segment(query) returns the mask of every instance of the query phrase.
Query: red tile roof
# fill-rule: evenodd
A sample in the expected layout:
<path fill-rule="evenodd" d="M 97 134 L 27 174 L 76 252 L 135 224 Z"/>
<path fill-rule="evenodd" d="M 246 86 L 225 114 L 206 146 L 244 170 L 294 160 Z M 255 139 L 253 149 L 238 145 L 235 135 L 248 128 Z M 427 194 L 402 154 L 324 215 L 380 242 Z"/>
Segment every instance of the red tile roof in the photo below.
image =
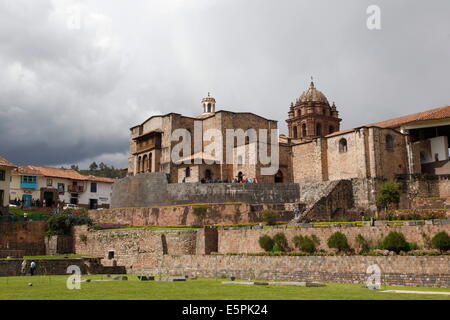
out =
<path fill-rule="evenodd" d="M 367 127 L 371 127 L 392 128 L 394 129 L 406 124 L 418 121 L 433 120 L 438 120 L 443 119 L 450 118 L 450 106 L 446 106 L 425 111 L 396 118 L 387 120 L 380 122 L 364 126 Z M 346 130 L 335 132 L 326 136 L 327 137 L 331 137 L 351 132 L 352 132 L 356 129 L 350 129 Z"/>
<path fill-rule="evenodd" d="M 1 157 L 0 158 L 0 166 L 9 167 L 16 167 L 16 166 L 7 160 Z"/>
<path fill-rule="evenodd" d="M 46 167 L 38 166 L 19 166 L 14 172 L 19 174 L 38 175 L 55 178 L 60 178 L 73 180 L 86 181 L 92 181 L 110 183 L 114 183 L 114 179 L 107 178 L 90 175 L 88 176 L 82 175 L 76 171 L 71 169 L 55 168 Z"/>
<path fill-rule="evenodd" d="M 450 106 L 446 106 L 425 111 L 396 118 L 372 124 L 367 126 L 376 126 L 384 128 L 395 128 L 412 122 L 428 120 L 438 120 L 448 118 L 450 118 Z"/>

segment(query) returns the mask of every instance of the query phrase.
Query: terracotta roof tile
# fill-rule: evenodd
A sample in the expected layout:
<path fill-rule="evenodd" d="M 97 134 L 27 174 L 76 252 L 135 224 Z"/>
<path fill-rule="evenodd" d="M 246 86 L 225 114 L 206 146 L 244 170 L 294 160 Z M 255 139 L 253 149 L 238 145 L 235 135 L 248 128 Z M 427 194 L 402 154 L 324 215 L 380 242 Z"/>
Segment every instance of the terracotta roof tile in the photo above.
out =
<path fill-rule="evenodd" d="M 7 160 L 1 157 L 0 158 L 0 166 L 11 167 L 16 167 L 16 166 Z"/>
<path fill-rule="evenodd" d="M 396 118 L 372 124 L 367 126 L 376 126 L 386 128 L 395 128 L 412 122 L 428 120 L 438 120 L 448 118 L 450 118 L 450 106 L 446 106 L 425 111 Z"/>
<path fill-rule="evenodd" d="M 91 175 L 87 176 L 86 175 L 82 175 L 76 171 L 71 169 L 55 168 L 46 167 L 38 166 L 20 166 L 13 171 L 18 174 L 33 175 L 38 175 L 55 178 L 60 178 L 73 180 L 84 181 L 90 181 L 110 183 L 114 183 L 115 180 L 113 179 L 103 177 L 99 177 Z"/>

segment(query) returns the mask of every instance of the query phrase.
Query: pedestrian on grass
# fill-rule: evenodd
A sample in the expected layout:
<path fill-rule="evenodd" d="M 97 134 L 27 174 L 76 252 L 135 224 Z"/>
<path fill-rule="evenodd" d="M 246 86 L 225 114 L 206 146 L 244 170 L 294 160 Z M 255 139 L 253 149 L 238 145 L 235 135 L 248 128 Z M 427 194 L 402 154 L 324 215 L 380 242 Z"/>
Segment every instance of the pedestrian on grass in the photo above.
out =
<path fill-rule="evenodd" d="M 35 272 L 36 268 L 36 264 L 33 260 L 30 265 L 30 275 L 33 276 Z"/>

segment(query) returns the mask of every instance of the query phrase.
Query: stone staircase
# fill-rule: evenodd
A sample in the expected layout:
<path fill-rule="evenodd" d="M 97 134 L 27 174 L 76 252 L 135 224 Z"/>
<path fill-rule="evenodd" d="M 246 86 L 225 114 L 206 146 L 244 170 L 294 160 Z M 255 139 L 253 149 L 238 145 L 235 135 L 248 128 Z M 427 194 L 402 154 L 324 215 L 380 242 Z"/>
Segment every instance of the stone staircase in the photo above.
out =
<path fill-rule="evenodd" d="M 353 202 L 352 183 L 348 180 L 339 180 L 337 181 L 330 181 L 308 184 L 300 187 L 300 203 L 304 205 L 304 210 L 299 219 L 293 219 L 290 223 L 291 225 L 314 220 L 318 221 L 323 220 L 328 220 L 337 214 L 344 212 L 353 207 Z"/>

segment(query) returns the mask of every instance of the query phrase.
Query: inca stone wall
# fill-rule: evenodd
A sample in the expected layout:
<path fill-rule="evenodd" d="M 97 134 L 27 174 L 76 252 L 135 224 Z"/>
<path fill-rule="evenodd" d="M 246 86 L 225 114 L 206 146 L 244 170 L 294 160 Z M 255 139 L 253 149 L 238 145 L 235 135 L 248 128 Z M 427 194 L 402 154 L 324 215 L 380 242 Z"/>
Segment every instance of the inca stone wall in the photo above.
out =
<path fill-rule="evenodd" d="M 253 204 L 278 203 L 292 203 L 297 201 L 299 196 L 299 186 L 296 184 L 203 184 L 199 183 L 185 184 L 169 184 L 166 175 L 162 173 L 152 173 L 148 174 L 140 174 L 132 177 L 128 177 L 114 183 L 111 204 L 111 208 L 151 207 L 149 206 L 178 205 L 200 203 L 212 203 L 239 202 Z"/>
<path fill-rule="evenodd" d="M 415 226 L 395 226 L 355 227 L 306 228 L 296 229 L 277 228 L 265 229 L 243 229 L 231 230 L 219 229 L 218 252 L 222 254 L 233 253 L 259 253 L 264 251 L 259 244 L 259 238 L 263 235 L 273 236 L 277 233 L 284 233 L 288 239 L 288 243 L 291 248 L 295 248 L 293 238 L 298 235 L 316 235 L 320 241 L 320 245 L 318 249 L 330 251 L 327 245 L 328 238 L 334 233 L 339 231 L 347 236 L 349 243 L 352 248 L 357 248 L 356 237 L 360 234 L 367 240 L 371 240 L 375 244 L 382 238 L 386 236 L 392 231 L 402 232 L 405 236 L 408 242 L 414 242 L 423 248 L 425 244 L 422 232 L 431 237 L 439 232 L 444 231 L 450 234 L 450 220 L 445 224 L 435 225 L 431 224 Z M 450 256 L 446 257 L 450 260 Z"/>
<path fill-rule="evenodd" d="M 293 211 L 287 211 L 284 205 L 267 204 L 263 205 L 252 205 L 241 203 L 231 204 L 208 205 L 205 219 L 201 222 L 193 213 L 193 209 L 199 206 L 179 206 L 167 207 L 135 208 L 123 209 L 93 210 L 89 211 L 89 217 L 96 223 L 111 223 L 134 226 L 147 226 L 151 225 L 164 226 L 182 225 L 217 224 L 238 224 L 256 222 L 261 222 L 262 218 L 260 214 L 262 210 L 270 209 L 279 211 L 278 221 L 290 221 L 293 217 Z"/>
<path fill-rule="evenodd" d="M 107 266 L 117 264 L 131 270 L 145 266 L 150 261 L 154 261 L 156 256 L 168 254 L 171 255 L 192 255 L 196 253 L 197 235 L 197 231 L 151 231 L 144 229 L 128 229 L 97 231 L 89 232 L 86 226 L 74 227 L 74 241 L 75 253 L 88 255 L 103 258 L 103 264 Z"/>
<path fill-rule="evenodd" d="M 45 255 L 46 250 L 45 245 L 44 234 L 46 230 L 46 223 L 42 221 L 37 222 L 28 222 L 6 223 L 0 224 L 0 251 L 5 250 L 5 252 L 13 250 L 20 251 L 21 254 L 26 255 Z"/>
<path fill-rule="evenodd" d="M 199 277 L 219 278 L 225 276 L 234 276 L 238 279 L 258 280 L 295 281 L 312 281 L 326 283 L 355 283 L 366 284 L 368 277 L 366 272 L 369 265 L 377 264 L 381 270 L 382 283 L 389 285 L 439 287 L 450 288 L 450 259 L 446 256 L 403 256 L 381 257 L 357 256 L 234 256 L 188 256 L 163 256 L 153 265 L 145 270 L 156 274 L 185 275 Z"/>
<path fill-rule="evenodd" d="M 84 258 L 80 259 L 63 259 L 41 260 L 35 260 L 36 266 L 36 275 L 68 275 L 67 270 L 69 266 L 78 266 L 83 274 L 122 274 L 126 273 L 126 269 L 122 267 L 108 267 L 102 266 L 99 258 Z M 0 260 L 0 277 L 21 276 L 23 275 L 22 271 L 22 259 L 14 259 L 12 260 Z M 30 265 L 32 260 L 27 260 L 25 271 L 27 275 L 30 273 Z"/>

